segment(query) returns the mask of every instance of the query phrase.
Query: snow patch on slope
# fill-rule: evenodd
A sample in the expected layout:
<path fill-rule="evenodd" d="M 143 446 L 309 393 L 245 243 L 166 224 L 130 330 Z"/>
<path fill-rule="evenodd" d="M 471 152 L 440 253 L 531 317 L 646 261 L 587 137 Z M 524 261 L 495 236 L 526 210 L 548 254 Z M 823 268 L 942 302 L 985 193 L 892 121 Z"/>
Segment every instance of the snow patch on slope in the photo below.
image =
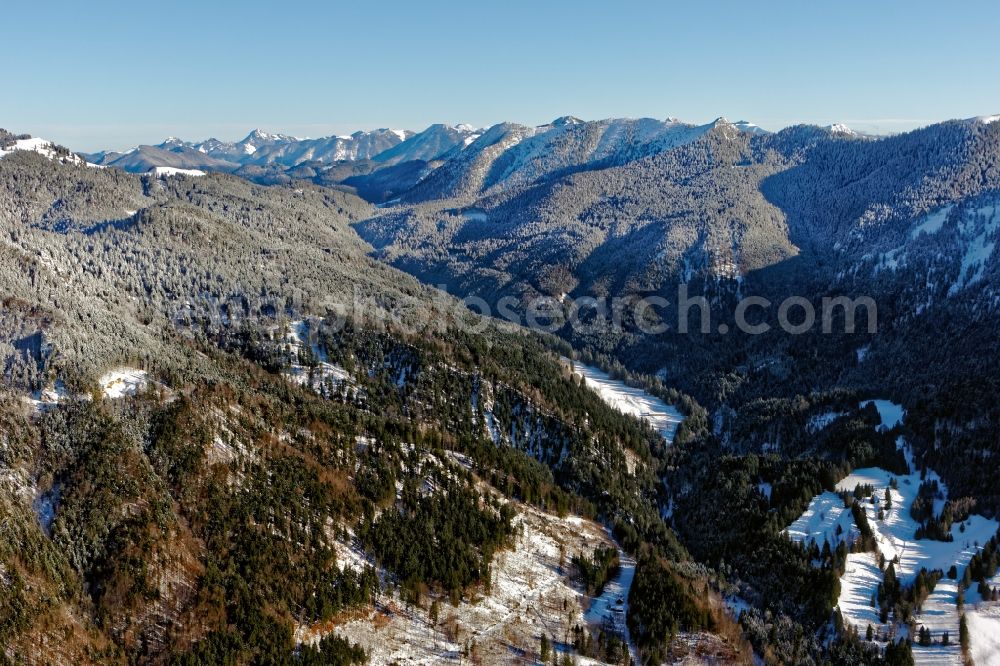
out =
<path fill-rule="evenodd" d="M 152 168 L 149 173 L 157 177 L 185 176 L 196 177 L 200 177 L 206 175 L 206 172 L 196 169 L 187 169 L 164 166 L 158 166 Z"/>
<path fill-rule="evenodd" d="M 889 430 L 902 423 L 905 413 L 904 408 L 900 405 L 887 400 L 876 399 L 863 401 L 859 403 L 859 407 L 863 408 L 870 404 L 874 405 L 879 414 L 881 421 L 879 428 Z"/>
<path fill-rule="evenodd" d="M 957 281 L 949 289 L 949 295 L 954 295 L 959 291 L 979 281 L 983 276 L 986 264 L 992 255 L 994 250 L 996 233 L 1000 225 L 1000 205 L 994 204 L 985 206 L 967 213 L 961 225 L 963 234 L 978 231 L 977 235 L 967 241 L 961 262 Z"/>
<path fill-rule="evenodd" d="M 288 346 L 294 360 L 291 364 L 289 369 L 285 374 L 293 383 L 313 389 L 318 392 L 322 390 L 326 384 L 330 383 L 336 386 L 346 383 L 351 384 L 353 380 L 347 370 L 340 366 L 329 362 L 326 352 L 312 339 L 311 328 L 317 324 L 302 320 L 290 322 L 283 341 Z M 297 361 L 305 349 L 310 350 L 312 358 L 316 361 L 316 365 L 311 368 Z"/>
<path fill-rule="evenodd" d="M 406 663 L 413 664 L 465 663 L 464 648 L 472 641 L 483 663 L 506 663 L 517 650 L 524 650 L 528 656 L 538 649 L 542 632 L 559 641 L 577 624 L 583 624 L 591 614 L 586 612 L 588 605 L 593 608 L 597 602 L 585 594 L 574 577 L 570 561 L 574 554 L 591 554 L 595 548 L 613 546 L 614 542 L 600 525 L 576 516 L 560 518 L 526 505 L 515 503 L 518 513 L 513 522 L 517 531 L 514 547 L 497 553 L 491 566 L 492 586 L 490 591 L 466 596 L 456 608 L 441 599 L 439 622 L 430 621 L 428 608 L 405 604 L 396 594 L 382 598 L 374 610 L 343 618 L 331 626 L 299 627 L 294 635 L 298 643 L 314 643 L 327 633 L 332 632 L 362 646 L 369 654 L 372 664 Z M 338 548 L 338 560 L 353 568 L 369 564 L 368 559 L 353 547 Z M 627 581 L 619 580 L 618 594 L 628 594 Z"/>
<path fill-rule="evenodd" d="M 110 371 L 101 376 L 98 381 L 106 398 L 115 399 L 135 395 L 148 385 L 148 376 L 146 371 L 134 368 L 122 367 Z"/>
<path fill-rule="evenodd" d="M 970 637 L 970 651 L 974 663 L 978 665 L 996 664 L 1000 659 L 1000 603 L 993 602 L 988 604 L 984 603 L 978 604 L 971 610 L 967 607 L 965 615 Z"/>
<path fill-rule="evenodd" d="M 50 536 L 51 526 L 56 514 L 61 498 L 61 488 L 59 484 L 55 484 L 49 491 L 41 493 L 36 497 L 32 503 L 32 508 L 35 513 L 40 526 L 45 534 Z"/>
<path fill-rule="evenodd" d="M 619 559 L 619 571 L 616 577 L 605 585 L 601 595 L 593 600 L 585 616 L 586 621 L 590 624 L 601 626 L 613 626 L 624 639 L 634 663 L 640 663 L 638 651 L 631 639 L 626 620 L 628 612 L 628 599 L 636 568 L 636 561 L 625 553 L 616 542 Z"/>
<path fill-rule="evenodd" d="M 72 399 L 73 397 L 60 379 L 33 393 L 23 400 L 30 405 L 36 414 L 46 411 Z"/>
<path fill-rule="evenodd" d="M 822 413 L 811 416 L 807 424 L 807 428 L 808 432 L 813 433 L 819 432 L 827 427 L 835 420 L 843 415 L 843 412 L 831 411 L 827 411 Z"/>
<path fill-rule="evenodd" d="M 896 441 L 909 462 L 910 474 L 895 475 L 881 468 L 858 469 L 837 484 L 836 492 L 852 492 L 856 487 L 869 485 L 874 488 L 873 496 L 861 500 L 878 549 L 887 562 L 896 561 L 894 566 L 897 576 L 904 585 L 911 584 L 921 569 L 947 571 L 953 564 L 961 571 L 983 544 L 995 534 L 1000 526 L 997 521 L 974 514 L 962 523 L 952 524 L 952 542 L 914 538 L 919 524 L 910 516 L 910 507 L 918 493 L 922 479 L 912 462 L 912 454 L 902 437 Z M 924 626 L 930 629 L 936 644 L 928 647 L 913 645 L 915 664 L 962 663 L 958 640 L 960 619 L 957 607 L 957 584 L 946 577 L 940 580 L 916 619 L 917 627 Z M 875 553 L 850 553 L 841 582 L 841 594 L 838 605 L 845 622 L 852 624 L 863 634 L 870 623 L 882 636 L 897 635 L 898 628 L 880 624 L 871 600 L 884 576 L 877 566 Z M 835 547 L 838 541 L 829 537 L 837 524 L 841 525 L 843 533 L 853 539 L 858 533 L 850 512 L 836 493 L 826 492 L 813 499 L 808 509 L 786 531 L 794 541 L 814 541 L 820 545 L 825 538 Z M 902 422 L 906 412 L 901 406 L 886 400 L 863 401 L 860 406 L 874 404 L 881 417 L 880 428 L 889 429 Z M 933 470 L 926 470 L 926 480 L 937 481 L 943 497 L 947 497 L 947 487 Z M 952 641 L 948 647 L 938 644 L 946 630 Z M 890 492 L 891 506 L 883 506 L 886 489 Z M 935 503 L 935 513 L 940 513 L 944 500 Z M 991 652 L 991 660 L 1000 657 L 1000 653 Z M 843 522 L 849 522 L 850 528 L 843 527 Z M 894 479 L 896 488 L 890 486 Z"/>
<path fill-rule="evenodd" d="M 825 540 L 834 548 L 843 540 L 851 541 L 858 535 L 858 531 L 854 525 L 851 511 L 845 507 L 842 499 L 838 493 L 827 491 L 813 499 L 806 511 L 787 528 L 786 532 L 794 542 L 814 542 L 821 547 Z"/>
<path fill-rule="evenodd" d="M 33 137 L 35 138 L 21 139 L 14 141 L 13 145 L 5 149 L 0 149 L 0 159 L 18 151 L 26 151 L 35 152 L 51 160 L 71 164 L 84 165 L 88 164 L 85 160 L 73 153 L 61 154 L 57 149 L 56 145 L 49 141 L 41 138 Z"/>
<path fill-rule="evenodd" d="M 857 136 L 858 133 L 847 125 L 840 123 L 834 123 L 826 127 L 831 133 L 848 136 Z"/>
<path fill-rule="evenodd" d="M 612 379 L 606 372 L 574 361 L 574 373 L 584 378 L 587 386 L 596 392 L 608 404 L 622 413 L 632 415 L 648 422 L 669 444 L 673 442 L 678 426 L 683 420 L 683 416 L 674 406 L 670 405 L 638 388 L 627 386 L 624 382 Z"/>
<path fill-rule="evenodd" d="M 935 212 L 928 214 L 913 230 L 910 235 L 911 239 L 916 239 L 921 233 L 934 234 L 942 228 L 949 214 L 950 214 L 954 206 L 948 205 Z"/>

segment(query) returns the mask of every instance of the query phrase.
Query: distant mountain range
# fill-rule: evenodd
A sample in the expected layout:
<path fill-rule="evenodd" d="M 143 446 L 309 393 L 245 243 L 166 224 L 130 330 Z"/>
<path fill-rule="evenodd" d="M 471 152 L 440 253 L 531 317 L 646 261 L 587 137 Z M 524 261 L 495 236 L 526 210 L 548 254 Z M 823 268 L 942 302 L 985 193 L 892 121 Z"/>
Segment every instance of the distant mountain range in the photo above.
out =
<path fill-rule="evenodd" d="M 689 124 L 676 119 L 622 118 L 588 121 L 565 115 L 539 127 L 505 122 L 481 130 L 468 125 L 435 124 L 419 132 L 385 128 L 308 140 L 255 129 L 239 142 L 227 142 L 212 138 L 197 143 L 172 137 L 157 145 L 140 145 L 126 152 L 105 151 L 83 155 L 89 162 L 141 174 L 157 167 L 229 172 L 265 185 L 305 179 L 322 185 L 341 185 L 352 188 L 369 201 L 380 203 L 405 194 L 404 200 L 413 201 L 468 194 L 502 184 L 527 183 L 543 175 L 622 164 L 688 143 L 715 127 L 726 127 L 750 135 L 764 135 L 768 132 L 748 121 L 730 123 L 724 117 L 705 125 Z M 843 135 L 856 135 L 842 124 L 826 128 L 831 132 Z"/>
<path fill-rule="evenodd" d="M 118 167 L 131 172 L 144 172 L 154 167 L 164 166 L 222 171 L 234 171 L 246 165 L 277 165 L 290 168 L 309 163 L 330 163 L 376 159 L 386 164 L 417 159 L 429 160 L 446 153 L 469 138 L 477 135 L 477 131 L 468 126 L 433 125 L 419 134 L 408 130 L 380 129 L 356 132 L 348 136 L 332 136 L 315 139 L 303 139 L 281 134 L 271 134 L 255 129 L 239 142 L 226 142 L 213 138 L 196 143 L 171 137 L 156 146 L 141 145 L 124 152 L 106 151 L 84 156 L 94 164 Z"/>

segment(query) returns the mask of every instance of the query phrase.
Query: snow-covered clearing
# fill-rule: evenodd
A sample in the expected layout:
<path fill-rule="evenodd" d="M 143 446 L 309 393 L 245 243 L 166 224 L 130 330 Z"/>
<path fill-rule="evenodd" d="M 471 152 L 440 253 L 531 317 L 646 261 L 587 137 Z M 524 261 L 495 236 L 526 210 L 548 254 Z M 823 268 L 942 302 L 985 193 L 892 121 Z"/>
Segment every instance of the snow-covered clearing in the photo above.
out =
<path fill-rule="evenodd" d="M 17 151 L 26 151 L 35 152 L 45 157 L 50 160 L 73 164 L 77 164 L 81 165 L 88 164 L 84 159 L 73 153 L 61 154 L 56 150 L 56 146 L 51 142 L 41 138 L 35 137 L 32 138 L 15 140 L 13 144 L 7 149 L 0 149 L 0 159 Z"/>
<path fill-rule="evenodd" d="M 846 508 L 839 494 L 827 491 L 814 498 L 804 513 L 786 529 L 788 535 L 795 541 L 814 541 L 821 547 L 824 541 L 828 541 L 833 549 L 842 540 L 852 541 L 858 533 L 850 510 Z"/>
<path fill-rule="evenodd" d="M 921 569 L 947 571 L 954 564 L 960 573 L 968 564 L 974 553 L 998 531 L 998 521 L 972 514 L 965 522 L 952 524 L 952 542 L 914 538 L 919 524 L 910 516 L 910 507 L 918 493 L 922 479 L 913 464 L 908 444 L 901 437 L 896 441 L 910 462 L 910 474 L 895 475 L 881 468 L 858 469 L 837 484 L 837 492 L 851 492 L 858 486 L 873 486 L 873 497 L 861 500 L 878 549 L 888 562 L 893 561 L 897 576 L 904 585 L 911 584 Z M 935 644 L 926 648 L 914 644 L 913 651 L 916 664 L 962 664 L 958 642 L 960 617 L 957 606 L 958 583 L 945 576 L 939 581 L 916 617 L 916 627 L 930 628 Z M 845 621 L 855 626 L 863 636 L 869 624 L 884 636 L 890 633 L 897 635 L 906 629 L 881 624 L 871 600 L 883 578 L 874 553 L 851 553 L 841 583 L 839 608 Z M 796 541 L 815 540 L 819 546 L 827 539 L 833 548 L 838 543 L 837 526 L 841 528 L 842 538 L 854 539 L 858 532 L 850 512 L 836 493 L 824 492 L 813 499 L 808 508 L 786 531 Z M 863 401 L 861 407 L 873 402 L 882 419 L 880 427 L 891 428 L 902 421 L 905 413 L 902 407 L 885 400 Z M 1000 651 L 983 645 L 997 640 L 973 634 L 972 647 L 986 652 L 985 661 L 977 659 L 976 664 L 1000 663 Z M 935 500 L 934 513 L 939 514 L 947 497 L 947 487 L 933 470 L 927 470 L 925 480 L 939 482 L 940 496 Z M 990 626 L 1000 630 L 1000 618 L 985 614 L 976 618 L 985 632 Z M 940 644 L 944 631 L 949 633 L 950 645 Z M 885 506 L 884 496 L 888 488 L 892 505 Z M 897 488 L 889 486 L 893 479 Z"/>
<path fill-rule="evenodd" d="M 108 371 L 98 378 L 97 382 L 104 397 L 110 399 L 118 399 L 139 394 L 152 382 L 169 394 L 169 390 L 164 386 L 150 379 L 146 370 L 123 366 Z M 52 409 L 59 405 L 75 401 L 88 401 L 93 398 L 87 393 L 72 393 L 60 379 L 50 383 L 44 388 L 22 398 L 23 402 L 36 414 Z"/>
<path fill-rule="evenodd" d="M 957 609 L 957 601 L 958 587 L 957 582 L 944 577 L 937 584 L 934 591 L 927 598 L 917 619 L 917 626 L 925 626 L 931 631 L 935 644 L 927 647 L 914 643 L 912 648 L 915 663 L 920 664 L 961 666 L 963 662 L 959 641 L 959 628 L 960 616 Z M 949 632 L 949 646 L 944 646 L 939 644 L 944 632 Z M 977 662 L 983 664 L 997 663 L 1000 653 L 995 653 L 992 661 Z"/>
<path fill-rule="evenodd" d="M 40 390 L 33 392 L 30 397 L 25 397 L 24 401 L 31 406 L 33 410 L 36 414 L 50 409 L 58 405 L 71 399 L 73 397 L 66 388 L 62 381 L 57 381 Z"/>
<path fill-rule="evenodd" d="M 196 169 L 187 169 L 164 166 L 158 166 L 152 168 L 149 173 L 157 177 L 183 176 L 198 177 L 205 176 L 206 172 Z"/>
<path fill-rule="evenodd" d="M 954 295 L 968 286 L 977 282 L 982 278 L 987 263 L 993 254 L 997 230 L 1000 229 L 1000 205 L 993 204 L 966 211 L 959 228 L 965 246 L 957 280 L 949 289 L 949 295 Z"/>
<path fill-rule="evenodd" d="M 859 632 L 863 635 L 868 625 L 879 627 L 878 609 L 871 605 L 871 597 L 884 575 L 878 568 L 875 555 L 871 553 L 852 553 L 848 555 L 844 574 L 841 579 L 841 591 L 838 606 L 845 620 L 859 629 Z"/>
<path fill-rule="evenodd" d="M 579 362 L 573 362 L 574 373 L 584 378 L 587 386 L 596 392 L 606 402 L 620 412 L 638 417 L 648 422 L 668 443 L 672 443 L 678 427 L 684 416 L 674 407 L 638 388 L 627 386 L 624 382 L 612 379 L 607 373 Z"/>
<path fill-rule="evenodd" d="M 833 411 L 829 411 L 811 416 L 807 425 L 807 430 L 811 433 L 819 432 L 831 424 L 836 419 L 843 415 L 841 412 Z"/>
<path fill-rule="evenodd" d="M 965 614 L 970 637 L 970 650 L 974 663 L 978 666 L 986 666 L 1000 663 L 1000 602 L 989 603 L 983 602 L 977 604 L 973 607 L 966 606 Z"/>
<path fill-rule="evenodd" d="M 880 428 L 891 429 L 897 425 L 902 423 L 905 412 L 902 406 L 887 400 L 876 399 L 863 401 L 858 405 L 862 408 L 872 403 L 878 412 L 881 419 Z"/>
<path fill-rule="evenodd" d="M 116 399 L 128 396 L 133 396 L 146 387 L 149 381 L 146 371 L 139 369 L 122 367 L 110 371 L 101 376 L 98 381 L 106 398 Z"/>
<path fill-rule="evenodd" d="M 934 234 L 942 228 L 953 207 L 952 205 L 948 205 L 928 215 L 911 231 L 911 239 L 917 238 L 921 233 Z"/>

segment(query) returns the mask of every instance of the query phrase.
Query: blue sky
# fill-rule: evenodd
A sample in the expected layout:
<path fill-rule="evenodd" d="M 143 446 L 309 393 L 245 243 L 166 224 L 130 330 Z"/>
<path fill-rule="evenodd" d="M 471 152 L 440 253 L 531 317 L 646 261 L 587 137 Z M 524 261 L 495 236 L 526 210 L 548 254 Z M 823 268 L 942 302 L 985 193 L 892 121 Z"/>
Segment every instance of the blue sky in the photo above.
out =
<path fill-rule="evenodd" d="M 539 0 L 496 3 L 419 1 L 399 2 L 90 2 L 14 2 L 4 3 L 0 51 L 0 127 L 54 139 L 76 150 L 121 149 L 175 135 L 190 139 L 239 139 L 254 127 L 309 137 L 380 127 L 421 129 L 434 122 L 488 125 L 505 119 L 538 125 L 566 113 L 590 119 L 614 116 L 674 117 L 705 123 L 720 115 L 774 129 L 798 122 L 843 123 L 869 131 L 894 132 L 949 118 L 1000 113 L 1000 3 L 880 2 L 566 2 Z"/>

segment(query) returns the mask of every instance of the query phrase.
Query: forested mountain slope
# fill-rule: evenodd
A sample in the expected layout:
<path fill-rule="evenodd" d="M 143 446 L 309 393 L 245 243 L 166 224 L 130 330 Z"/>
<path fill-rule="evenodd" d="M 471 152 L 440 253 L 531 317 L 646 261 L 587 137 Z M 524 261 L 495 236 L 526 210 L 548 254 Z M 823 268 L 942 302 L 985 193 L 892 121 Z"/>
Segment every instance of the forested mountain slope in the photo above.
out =
<path fill-rule="evenodd" d="M 656 310 L 672 330 L 662 335 L 642 335 L 626 320 L 624 329 L 563 330 L 567 339 L 647 373 L 660 372 L 723 415 L 749 400 L 843 386 L 897 394 L 910 408 L 923 401 L 938 425 L 922 434 L 940 448 L 942 423 L 955 424 L 957 414 L 976 413 L 948 435 L 965 441 L 974 428 L 993 451 L 996 418 L 986 390 L 960 386 L 974 376 L 991 383 L 997 298 L 995 202 L 1000 191 L 1000 124 L 984 119 L 947 122 L 898 136 L 874 139 L 817 127 L 793 127 L 774 134 L 749 133 L 719 122 L 685 143 L 629 163 L 562 175 L 558 172 L 466 197 L 386 208 L 355 226 L 385 260 L 433 284 L 444 284 L 459 295 L 477 295 L 492 303 L 507 295 L 524 305 L 537 296 L 577 298 L 664 296 L 672 305 Z M 821 296 L 870 296 L 878 305 L 878 334 L 789 336 L 780 331 L 754 336 L 738 335 L 732 317 L 738 298 L 751 294 L 774 301 L 769 314 L 772 326 L 777 303 L 791 295 L 807 297 L 819 308 Z M 714 322 L 708 334 L 678 334 L 677 285 L 687 283 L 689 294 L 708 296 Z M 984 478 L 974 485 L 996 507 L 994 486 Z M 720 321 L 734 332 L 729 336 L 715 332 Z M 970 343 L 940 347 L 940 338 Z M 955 469 L 949 481 L 964 488 Z"/>
<path fill-rule="evenodd" d="M 479 295 L 495 306 L 506 295 L 525 308 L 539 295 L 553 298 L 567 315 L 578 297 L 665 298 L 671 305 L 655 309 L 668 331 L 645 335 L 627 314 L 621 327 L 596 319 L 581 327 L 564 326 L 559 333 L 619 375 L 640 382 L 651 374 L 694 396 L 708 410 L 711 426 L 675 453 L 667 479 L 673 510 L 671 523 L 697 559 L 756 589 L 746 594 L 756 606 L 822 619 L 823 605 L 790 607 L 788 598 L 772 598 L 762 589 L 832 589 L 836 600 L 841 571 L 837 556 L 805 566 L 778 535 L 805 509 L 803 501 L 834 484 L 853 468 L 871 466 L 902 471 L 896 437 L 912 443 L 918 469 L 934 468 L 949 486 L 949 501 L 933 518 L 944 530 L 973 512 L 995 517 L 1000 508 L 995 471 L 1000 449 L 1000 418 L 995 399 L 1000 361 L 1000 275 L 995 250 L 1000 219 L 1000 124 L 989 118 L 946 122 L 902 135 L 875 139 L 818 127 L 793 127 L 774 134 L 752 134 L 717 125 L 691 141 L 626 164 L 544 175 L 533 181 L 453 190 L 460 196 L 382 208 L 376 216 L 355 225 L 383 260 L 461 295 Z M 845 333 L 845 311 L 834 312 L 830 334 L 820 326 L 822 298 L 872 298 L 877 328 L 869 332 L 864 307 L 854 332 Z M 906 407 L 905 424 L 894 433 L 868 434 L 876 420 L 857 406 L 867 397 L 891 398 Z M 805 297 L 817 314 L 816 325 L 799 335 L 777 328 L 777 304 L 791 296 Z M 691 334 L 678 333 L 678 285 L 708 300 L 712 327 L 700 333 L 697 307 L 689 317 Z M 742 333 L 733 316 L 740 299 L 753 295 L 772 302 L 757 314 L 773 328 L 764 334 Z M 753 611 L 741 622 L 757 648 L 791 628 L 765 622 Z M 785 652 L 780 660 L 796 662 L 802 657 Z"/>
<path fill-rule="evenodd" d="M 816 495 L 861 466 L 903 469 L 896 437 L 912 442 L 917 466 L 933 466 L 949 484 L 949 502 L 941 524 L 970 511 L 992 515 L 1000 508 L 994 477 L 1000 416 L 992 400 L 999 353 L 996 337 L 999 122 L 956 121 L 877 141 L 836 128 L 794 127 L 772 134 L 722 120 L 700 128 L 672 121 L 580 122 L 568 116 L 538 129 L 504 123 L 475 138 L 447 130 L 411 147 L 419 157 L 326 166 L 301 179 L 260 167 L 267 188 L 230 175 L 160 177 L 67 164 L 24 150 L 0 158 L 0 293 L 4 393 L 2 585 L 0 640 L 14 661 L 202 661 L 350 663 L 370 656 L 336 636 L 346 617 L 373 617 L 402 603 L 429 617 L 450 602 L 461 616 L 490 595 L 496 554 L 525 547 L 516 500 L 539 512 L 599 519 L 636 563 L 626 622 L 643 660 L 658 663 L 710 649 L 718 660 L 747 660 L 750 652 L 777 663 L 908 663 L 909 645 L 873 645 L 839 628 L 837 607 L 844 556 L 791 542 L 784 531 Z M 541 294 L 568 308 L 577 296 L 676 299 L 681 282 L 710 301 L 711 332 L 643 334 L 635 321 L 556 331 L 563 340 L 475 317 L 456 300 L 424 284 L 444 284 L 458 296 L 514 297 L 517 309 Z M 878 305 L 878 331 L 741 334 L 732 317 L 738 299 L 749 294 L 771 298 L 870 295 Z M 590 362 L 678 407 L 685 417 L 672 446 L 641 422 L 612 410 L 558 359 L 574 355 L 568 340 Z M 569 624 L 566 652 L 614 662 L 626 654 L 612 630 Z M 505 647 L 468 636 L 457 652 L 472 659 L 500 648 L 533 655 L 542 634 L 513 632 Z M 884 432 L 864 398 L 891 397 L 907 407 L 906 422 Z M 570 589 L 603 577 L 596 554 L 559 570 Z M 335 188 L 346 179 L 379 198 L 402 198 L 381 208 Z M 457 623 L 434 625 L 455 646 Z M 657 315 L 676 323 L 673 304 Z M 319 648 L 298 646 L 307 633 Z"/>
<path fill-rule="evenodd" d="M 3 362 L 0 570 L 0 655 L 16 663 L 234 662 L 241 663 L 347 663 L 366 660 L 363 650 L 337 637 L 337 618 L 350 609 L 367 612 L 384 599 L 429 610 L 432 604 L 472 604 L 491 587 L 490 565 L 498 552 L 520 543 L 512 532 L 517 510 L 497 498 L 512 498 L 555 514 L 575 514 L 602 520 L 639 562 L 635 580 L 669 586 L 638 593 L 632 636 L 649 657 L 685 648 L 689 638 L 713 631 L 734 660 L 749 655 L 720 599 L 723 578 L 693 562 L 661 517 L 666 444 L 652 429 L 609 408 L 558 361 L 566 345 L 494 323 L 470 333 L 457 325 L 470 316 L 457 303 L 367 256 L 370 249 L 349 226 L 374 211 L 358 198 L 313 186 L 264 188 L 227 175 L 156 177 L 60 164 L 27 152 L 0 158 L 0 222 L 2 226 Z M 575 652 L 614 661 L 624 653 L 613 635 L 582 623 Z M 316 647 L 298 645 L 301 627 L 327 627 Z M 541 635 L 531 632 L 508 648 L 533 652 Z M 673 394 L 696 426 L 698 406 Z M 362 553 L 366 567 L 342 560 L 352 550 Z M 643 605 L 642 595 L 670 602 Z M 379 308 L 396 318 L 379 322 Z"/>

